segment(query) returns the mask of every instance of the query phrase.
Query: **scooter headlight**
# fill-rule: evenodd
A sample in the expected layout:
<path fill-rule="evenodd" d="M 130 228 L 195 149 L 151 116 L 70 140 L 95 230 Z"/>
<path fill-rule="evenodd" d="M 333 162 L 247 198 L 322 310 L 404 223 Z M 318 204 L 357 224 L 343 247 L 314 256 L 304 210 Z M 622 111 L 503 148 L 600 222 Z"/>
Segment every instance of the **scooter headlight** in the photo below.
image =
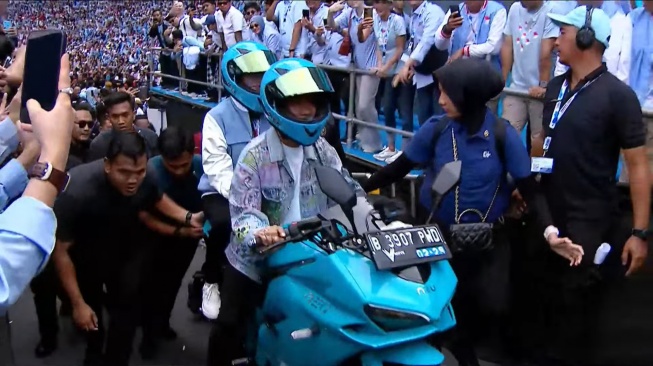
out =
<path fill-rule="evenodd" d="M 366 315 L 379 327 L 386 332 L 395 331 L 418 327 L 426 325 L 430 323 L 430 319 L 424 315 L 421 314 L 394 310 L 371 305 L 366 305 L 364 308 Z"/>

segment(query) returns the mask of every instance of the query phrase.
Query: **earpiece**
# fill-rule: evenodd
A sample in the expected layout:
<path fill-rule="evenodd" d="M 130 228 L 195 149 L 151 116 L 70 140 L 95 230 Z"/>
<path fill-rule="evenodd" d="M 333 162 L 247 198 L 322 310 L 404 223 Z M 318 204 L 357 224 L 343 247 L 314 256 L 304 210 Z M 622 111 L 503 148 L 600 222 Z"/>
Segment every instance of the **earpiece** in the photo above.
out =
<path fill-rule="evenodd" d="M 587 6 L 586 17 L 584 26 L 578 31 L 576 37 L 576 41 L 577 47 L 581 50 L 586 50 L 591 47 L 595 40 L 595 32 L 591 25 L 592 18 L 593 8 L 592 6 Z"/>

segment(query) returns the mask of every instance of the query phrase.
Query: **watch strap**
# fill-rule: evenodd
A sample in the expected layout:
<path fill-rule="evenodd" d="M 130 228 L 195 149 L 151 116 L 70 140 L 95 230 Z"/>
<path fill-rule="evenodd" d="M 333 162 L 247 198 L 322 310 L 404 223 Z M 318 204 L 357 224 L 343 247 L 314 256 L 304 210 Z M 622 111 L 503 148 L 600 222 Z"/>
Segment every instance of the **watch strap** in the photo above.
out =
<path fill-rule="evenodd" d="M 50 163 L 46 162 L 36 162 L 29 171 L 28 178 L 36 178 L 51 183 L 59 192 L 63 192 L 67 186 L 69 181 L 69 175 L 65 172 L 57 169 L 53 167 Z"/>
<path fill-rule="evenodd" d="M 637 229 L 633 228 L 631 231 L 631 235 L 634 236 L 643 240 L 647 240 L 650 230 L 646 229 L 645 230 L 641 229 Z"/>

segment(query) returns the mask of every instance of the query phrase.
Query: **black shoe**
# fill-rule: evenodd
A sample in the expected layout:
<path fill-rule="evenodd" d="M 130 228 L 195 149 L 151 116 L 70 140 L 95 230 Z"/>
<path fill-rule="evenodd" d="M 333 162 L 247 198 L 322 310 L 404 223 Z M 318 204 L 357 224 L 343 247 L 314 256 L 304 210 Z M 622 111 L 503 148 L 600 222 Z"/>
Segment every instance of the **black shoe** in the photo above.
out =
<path fill-rule="evenodd" d="M 204 276 L 202 272 L 198 271 L 193 275 L 193 279 L 188 283 L 188 294 L 187 305 L 193 314 L 197 315 L 201 314 L 202 296 L 202 291 L 204 283 Z"/>
<path fill-rule="evenodd" d="M 163 330 L 161 334 L 161 338 L 167 341 L 171 341 L 177 339 L 177 335 L 176 331 L 169 326 Z"/>
<path fill-rule="evenodd" d="M 52 341 L 47 341 L 41 340 L 37 345 L 35 349 L 35 354 L 36 358 L 44 358 L 49 356 L 56 351 L 57 347 L 57 343 L 56 340 Z"/>

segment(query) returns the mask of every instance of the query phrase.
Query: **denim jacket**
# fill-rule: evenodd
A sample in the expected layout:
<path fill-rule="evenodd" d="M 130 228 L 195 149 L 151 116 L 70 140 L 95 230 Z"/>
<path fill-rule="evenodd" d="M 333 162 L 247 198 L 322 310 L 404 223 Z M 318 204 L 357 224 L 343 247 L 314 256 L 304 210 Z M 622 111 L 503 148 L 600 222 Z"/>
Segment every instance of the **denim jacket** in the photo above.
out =
<path fill-rule="evenodd" d="M 245 147 L 235 168 L 229 196 L 230 210 L 233 233 L 226 255 L 231 265 L 255 281 L 260 282 L 259 262 L 263 259 L 253 250 L 255 244 L 254 233 L 265 227 L 282 224 L 290 209 L 294 191 L 294 182 L 289 164 L 285 158 L 281 142 L 275 130 L 270 129 L 263 134 L 258 136 Z M 355 190 L 358 195 L 364 195 L 362 189 L 343 166 L 334 148 L 327 143 L 322 137 L 315 144 L 304 148 L 304 160 L 301 167 L 300 196 L 301 219 L 312 217 L 334 205 L 320 189 L 312 165 L 319 164 L 331 167 L 341 172 L 347 181 Z"/>

